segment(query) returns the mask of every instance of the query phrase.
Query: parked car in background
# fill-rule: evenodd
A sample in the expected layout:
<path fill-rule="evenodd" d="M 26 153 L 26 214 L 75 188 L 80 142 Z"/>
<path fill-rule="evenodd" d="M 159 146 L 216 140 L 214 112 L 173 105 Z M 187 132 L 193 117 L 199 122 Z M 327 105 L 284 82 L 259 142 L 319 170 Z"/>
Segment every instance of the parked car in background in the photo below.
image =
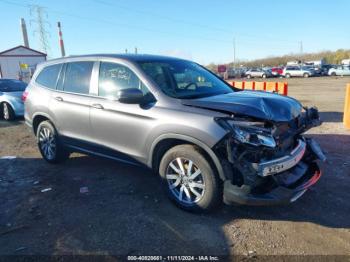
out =
<path fill-rule="evenodd" d="M 332 76 L 350 76 L 350 66 L 339 66 L 335 68 L 331 68 L 328 72 L 329 75 Z"/>
<path fill-rule="evenodd" d="M 246 70 L 245 75 L 248 79 L 253 78 L 266 78 L 271 77 L 273 76 L 271 71 L 270 70 L 258 69 L 251 69 L 247 71 Z"/>
<path fill-rule="evenodd" d="M 283 71 L 282 75 L 287 78 L 294 77 L 305 77 L 305 78 L 316 75 L 315 74 L 315 72 L 311 69 L 306 67 L 300 66 L 286 66 Z"/>
<path fill-rule="evenodd" d="M 271 70 L 272 75 L 277 76 L 281 76 L 283 73 L 283 67 L 273 67 Z"/>
<path fill-rule="evenodd" d="M 271 93 L 233 90 L 230 85 L 200 65 L 190 61 L 167 57 L 148 55 L 107 55 L 70 56 L 40 64 L 25 93 L 25 121 L 32 129 L 37 138 L 38 149 L 45 160 L 53 164 L 66 160 L 72 152 L 80 152 L 102 156 L 132 164 L 147 166 L 160 176 L 160 183 L 169 197 L 177 206 L 190 211 L 206 211 L 217 207 L 221 202 L 257 205 L 268 205 L 294 202 L 306 192 L 308 188 L 316 183 L 322 174 L 316 160 L 325 158 L 319 146 L 313 139 L 304 137 L 301 133 L 320 124 L 317 108 L 304 108 L 296 99 Z"/>
<path fill-rule="evenodd" d="M 14 119 L 15 117 L 19 117 L 24 115 L 24 105 L 22 99 L 22 95 L 27 85 L 27 84 L 21 81 L 13 79 L 0 79 L 0 117 L 5 120 L 9 121 Z"/>
<path fill-rule="evenodd" d="M 329 71 L 331 68 L 335 68 L 337 66 L 330 64 L 324 64 L 326 65 L 322 65 L 321 70 L 321 75 L 326 76 L 328 76 L 329 75 Z"/>
<path fill-rule="evenodd" d="M 242 69 L 238 68 L 228 68 L 224 75 L 224 78 L 225 80 L 233 78 L 239 78 L 244 77 L 245 73 Z"/>
<path fill-rule="evenodd" d="M 320 66 L 304 65 L 305 66 L 301 66 L 305 69 L 313 72 L 315 76 L 321 76 L 322 72 L 322 70 Z"/>

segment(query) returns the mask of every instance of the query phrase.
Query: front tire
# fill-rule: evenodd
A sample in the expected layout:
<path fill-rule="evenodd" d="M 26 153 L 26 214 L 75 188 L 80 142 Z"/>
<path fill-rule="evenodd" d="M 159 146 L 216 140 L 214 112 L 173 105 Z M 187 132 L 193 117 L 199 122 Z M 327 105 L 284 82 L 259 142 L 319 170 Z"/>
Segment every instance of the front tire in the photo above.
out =
<path fill-rule="evenodd" d="M 310 75 L 308 73 L 304 73 L 303 77 L 305 78 L 309 78 Z"/>
<path fill-rule="evenodd" d="M 291 75 L 290 74 L 286 74 L 285 77 L 287 78 L 291 78 Z"/>
<path fill-rule="evenodd" d="M 172 148 L 165 153 L 161 161 L 159 168 L 159 173 L 162 179 L 163 186 L 168 196 L 176 205 L 185 210 L 193 212 L 207 212 L 214 209 L 220 205 L 222 198 L 222 191 L 220 181 L 215 171 L 198 147 L 190 145 L 179 145 Z"/>
<path fill-rule="evenodd" d="M 4 102 L 1 107 L 2 117 L 3 119 L 7 121 L 10 121 L 14 120 L 15 116 L 14 110 L 13 109 L 10 104 L 6 103 L 7 102 Z"/>
<path fill-rule="evenodd" d="M 246 79 L 251 79 L 253 77 L 250 75 L 245 76 L 248 78 Z"/>
<path fill-rule="evenodd" d="M 39 124 L 37 131 L 37 142 L 39 150 L 43 158 L 48 162 L 52 164 L 60 163 L 68 159 L 70 154 L 64 147 L 60 141 L 58 134 L 56 130 L 50 121 L 44 121 Z"/>

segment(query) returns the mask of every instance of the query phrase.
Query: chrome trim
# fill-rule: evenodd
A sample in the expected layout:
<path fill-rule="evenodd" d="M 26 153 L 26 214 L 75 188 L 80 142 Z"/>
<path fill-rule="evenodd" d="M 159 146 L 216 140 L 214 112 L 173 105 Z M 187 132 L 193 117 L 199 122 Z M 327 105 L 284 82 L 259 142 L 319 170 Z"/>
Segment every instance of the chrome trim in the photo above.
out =
<path fill-rule="evenodd" d="M 298 145 L 293 149 L 289 155 L 279 158 L 264 162 L 259 163 L 255 166 L 259 176 L 265 177 L 271 175 L 285 171 L 293 167 L 298 164 L 298 163 L 302 158 L 303 157 L 306 150 L 306 144 L 303 140 L 299 139 L 298 141 Z"/>

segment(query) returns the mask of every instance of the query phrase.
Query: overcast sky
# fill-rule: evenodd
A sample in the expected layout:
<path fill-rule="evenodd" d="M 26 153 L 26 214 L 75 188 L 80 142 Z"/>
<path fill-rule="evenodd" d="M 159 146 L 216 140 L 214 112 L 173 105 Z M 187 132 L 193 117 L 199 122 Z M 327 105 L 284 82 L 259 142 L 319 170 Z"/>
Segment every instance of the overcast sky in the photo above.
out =
<path fill-rule="evenodd" d="M 21 17 L 26 19 L 31 47 L 40 50 L 36 12 L 32 9 L 31 15 L 29 5 L 39 5 L 45 7 L 43 16 L 46 29 L 50 35 L 48 41 L 50 47 L 49 54 L 51 58 L 60 56 L 56 23 L 61 20 L 67 55 L 94 53 L 120 53 L 126 50 L 133 53 L 136 46 L 141 53 L 163 54 L 187 58 L 203 64 L 212 62 L 223 63 L 233 60 L 233 39 L 236 38 L 236 59 L 252 59 L 299 52 L 302 44 L 303 52 L 311 52 L 344 48 L 350 48 L 350 28 L 349 23 L 350 1 L 346 0 L 295 0 L 291 1 L 257 0 L 229 0 L 225 1 L 191 0 L 72 0 L 49 1 L 38 0 L 0 0 L 1 19 L 0 28 L 0 51 L 22 44 L 22 38 L 19 23 Z"/>

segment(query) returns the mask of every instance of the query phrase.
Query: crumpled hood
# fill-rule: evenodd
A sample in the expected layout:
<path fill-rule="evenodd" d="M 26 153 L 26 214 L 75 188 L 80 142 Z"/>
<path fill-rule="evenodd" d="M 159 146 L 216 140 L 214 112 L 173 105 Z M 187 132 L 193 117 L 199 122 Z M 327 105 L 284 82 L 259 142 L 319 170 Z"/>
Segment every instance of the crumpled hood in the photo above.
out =
<path fill-rule="evenodd" d="M 223 111 L 234 114 L 241 115 L 277 122 L 284 122 L 289 121 L 299 116 L 302 110 L 302 105 L 296 100 L 292 98 L 276 94 L 266 92 L 248 91 L 239 91 L 237 92 L 196 99 L 186 99 L 182 100 L 182 104 L 197 107 L 213 110 Z"/>

